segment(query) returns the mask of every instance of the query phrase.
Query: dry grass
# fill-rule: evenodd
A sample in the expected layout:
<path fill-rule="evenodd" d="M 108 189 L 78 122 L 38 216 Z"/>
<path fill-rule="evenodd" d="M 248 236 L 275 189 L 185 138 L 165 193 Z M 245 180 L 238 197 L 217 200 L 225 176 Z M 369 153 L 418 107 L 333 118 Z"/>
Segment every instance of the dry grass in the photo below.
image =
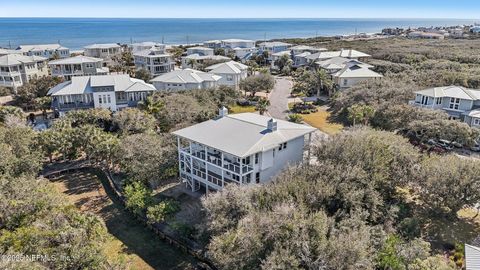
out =
<path fill-rule="evenodd" d="M 93 213 L 97 215 L 103 219 L 107 227 L 109 235 L 109 239 L 105 244 L 104 250 L 110 264 L 116 264 L 123 261 L 128 267 L 128 269 L 193 269 L 193 263 L 187 255 L 160 240 L 156 235 L 136 220 L 117 202 L 111 201 L 110 191 L 104 189 L 102 182 L 102 175 L 93 171 L 84 171 L 66 174 L 55 181 L 54 184 L 58 190 L 66 194 L 69 201 L 74 204 L 82 211 Z"/>
<path fill-rule="evenodd" d="M 301 115 L 304 121 L 305 122 L 314 127 L 330 135 L 333 135 L 340 132 L 343 128 L 343 125 L 335 123 L 330 122 L 329 120 L 330 116 L 330 112 L 326 111 L 326 107 L 319 107 L 317 112 L 316 113 L 304 114 Z"/>
<path fill-rule="evenodd" d="M 255 107 L 256 106 L 245 106 L 235 105 L 230 107 L 229 113 L 233 114 L 244 113 L 250 112 L 248 113 L 256 112 Z"/>

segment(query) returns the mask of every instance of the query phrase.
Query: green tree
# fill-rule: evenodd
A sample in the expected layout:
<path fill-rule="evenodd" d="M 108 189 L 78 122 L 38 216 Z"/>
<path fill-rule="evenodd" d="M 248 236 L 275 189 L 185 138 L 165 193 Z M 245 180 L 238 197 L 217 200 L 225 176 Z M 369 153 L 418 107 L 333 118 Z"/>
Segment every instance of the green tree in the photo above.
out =
<path fill-rule="evenodd" d="M 142 80 L 148 83 L 152 78 L 152 76 L 150 72 L 148 70 L 144 69 L 140 69 L 135 72 L 135 78 Z"/>
<path fill-rule="evenodd" d="M 303 121 L 303 117 L 299 114 L 289 114 L 287 118 L 288 118 L 288 121 L 295 123 L 302 123 Z"/>
<path fill-rule="evenodd" d="M 152 198 L 151 191 L 142 183 L 137 181 L 133 181 L 132 183 L 126 185 L 124 189 L 125 200 L 125 204 L 128 209 L 137 215 L 143 215 L 148 207 L 152 204 Z"/>
<path fill-rule="evenodd" d="M 268 108 L 270 104 L 270 101 L 268 99 L 264 98 L 263 98 L 259 100 L 256 105 L 255 110 L 259 112 L 261 114 L 259 115 L 264 115 L 264 113 L 268 111 Z"/>
<path fill-rule="evenodd" d="M 375 112 L 373 107 L 366 105 L 353 105 L 352 107 L 348 108 L 348 118 L 351 123 L 352 123 L 354 127 L 359 122 L 363 124 L 363 125 L 367 125 L 369 121 L 373 116 Z"/>
<path fill-rule="evenodd" d="M 23 120 L 24 117 L 24 113 L 22 109 L 18 107 L 12 106 L 0 106 L 0 124 L 5 123 L 6 119 L 9 116 L 13 116 Z"/>
<path fill-rule="evenodd" d="M 273 88 L 275 84 L 275 81 L 272 75 L 268 74 L 260 73 L 260 74 L 253 76 L 248 77 L 240 81 L 240 88 L 246 92 L 250 92 L 251 96 L 256 96 L 254 95 L 258 92 L 270 92 Z"/>
<path fill-rule="evenodd" d="M 155 130 L 155 118 L 151 115 L 140 110 L 135 108 L 128 108 L 114 114 L 113 119 L 113 123 L 118 126 L 120 133 L 125 135 L 128 134 L 142 133 Z"/>

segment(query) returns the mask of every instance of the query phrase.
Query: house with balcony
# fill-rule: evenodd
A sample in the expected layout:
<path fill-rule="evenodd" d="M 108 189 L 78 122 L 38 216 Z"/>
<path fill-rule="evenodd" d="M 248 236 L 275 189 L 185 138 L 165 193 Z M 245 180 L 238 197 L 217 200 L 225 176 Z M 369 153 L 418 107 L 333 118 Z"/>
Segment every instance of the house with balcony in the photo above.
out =
<path fill-rule="evenodd" d="M 480 90 L 469 89 L 459 86 L 446 86 L 444 87 L 436 87 L 418 91 L 415 92 L 415 99 L 409 102 L 411 105 L 429 109 L 443 110 L 448 114 L 451 119 L 463 121 L 473 127 L 480 128 Z"/>
<path fill-rule="evenodd" d="M 9 54 L 0 57 L 0 86 L 10 88 L 16 91 L 18 87 L 20 87 L 27 83 L 34 78 L 46 76 L 48 75 L 47 58 L 38 56 L 28 56 L 20 54 Z"/>
<path fill-rule="evenodd" d="M 218 81 L 218 85 L 223 85 L 238 89 L 241 80 L 245 79 L 248 75 L 248 66 L 234 61 L 227 62 L 221 63 L 207 67 L 206 69 L 209 73 L 220 76 L 222 78 Z"/>
<path fill-rule="evenodd" d="M 204 89 L 213 88 L 217 87 L 217 83 L 222 77 L 213 74 L 191 69 L 184 69 L 182 70 L 175 70 L 165 74 L 158 76 L 151 80 L 151 82 L 157 90 L 161 90 L 176 91 L 185 90 Z"/>
<path fill-rule="evenodd" d="M 208 48 L 215 49 L 220 48 L 222 47 L 222 43 L 221 40 L 208 40 L 203 42 L 203 46 Z"/>
<path fill-rule="evenodd" d="M 17 49 L 18 52 L 28 56 L 35 56 L 44 57 L 48 59 L 59 58 L 65 58 L 70 57 L 70 51 L 68 48 L 64 47 L 59 44 L 40 44 L 38 45 L 20 45 Z"/>
<path fill-rule="evenodd" d="M 310 159 L 309 148 L 311 140 L 311 134 L 316 130 L 309 126 L 283 121 L 252 113 L 229 115 L 227 109 L 222 108 L 217 118 L 210 120 L 173 132 L 177 138 L 178 150 L 179 174 L 182 181 L 194 192 L 204 188 L 207 193 L 211 191 L 220 190 L 229 185 L 247 185 L 267 183 L 289 165 L 294 165 L 302 162 L 305 156 Z"/>
<path fill-rule="evenodd" d="M 158 76 L 158 75 L 170 72 L 174 70 L 175 63 L 173 60 L 171 55 L 165 52 L 164 48 L 153 47 L 153 48 L 147 50 L 139 51 L 133 53 L 135 67 L 137 70 L 144 69 L 148 71 L 153 76 Z"/>
<path fill-rule="evenodd" d="M 203 69 L 206 65 L 209 66 L 216 63 L 226 62 L 231 61 L 231 58 L 225 56 L 219 55 L 207 55 L 191 54 L 181 58 L 181 64 L 183 69 L 190 68 L 198 68 Z"/>
<path fill-rule="evenodd" d="M 242 60 L 247 58 L 257 51 L 254 40 L 234 39 L 224 39 L 226 40 L 221 40 L 221 48 L 224 48 L 226 53 L 232 53 L 238 58 Z"/>
<path fill-rule="evenodd" d="M 187 55 L 197 54 L 201 56 L 213 56 L 214 54 L 214 49 L 205 47 L 198 46 L 196 47 L 191 47 L 187 49 Z"/>
<path fill-rule="evenodd" d="M 306 57 L 311 64 L 312 64 L 318 61 L 321 61 L 329 59 L 336 57 L 340 57 L 357 60 L 362 61 L 370 57 L 372 57 L 371 56 L 365 53 L 352 49 L 342 49 L 339 51 L 321 51 L 316 53 L 310 54 L 310 55 Z"/>
<path fill-rule="evenodd" d="M 324 60 L 320 60 L 316 62 L 315 61 L 315 65 L 318 69 L 322 69 L 325 70 L 327 74 L 334 74 L 339 71 L 343 69 L 345 66 L 350 65 L 358 65 L 368 69 L 373 68 L 373 66 L 359 61 L 358 60 L 341 57 L 334 57 Z"/>
<path fill-rule="evenodd" d="M 131 52 L 135 52 L 148 50 L 153 48 L 158 50 L 162 50 L 164 51 L 166 49 L 166 45 L 161 43 L 153 42 L 140 42 L 136 43 L 133 43 L 128 46 Z"/>
<path fill-rule="evenodd" d="M 107 66 L 112 65 L 114 61 L 113 60 L 114 57 L 121 56 L 122 52 L 122 48 L 119 44 L 113 43 L 109 43 L 105 44 L 94 44 L 84 47 L 84 55 L 88 57 L 100 58 L 104 60 L 104 65 Z"/>
<path fill-rule="evenodd" d="M 47 95 L 52 97 L 52 108 L 57 116 L 62 116 L 69 111 L 83 109 L 100 108 L 109 109 L 114 112 L 127 107 L 133 107 L 137 106 L 138 102 L 146 100 L 146 97 L 156 91 L 154 86 L 138 79 L 132 78 L 125 74 L 118 75 L 77 76 L 71 77 L 71 81 L 67 81 L 59 84 L 49 90 Z"/>
<path fill-rule="evenodd" d="M 66 80 L 70 80 L 74 76 L 105 75 L 109 73 L 109 69 L 103 66 L 103 59 L 90 57 L 80 55 L 73 57 L 67 58 L 51 61 L 48 63 L 52 76 L 62 77 Z"/>
<path fill-rule="evenodd" d="M 263 42 L 259 44 L 259 50 L 261 53 L 266 52 L 268 53 L 268 59 L 269 61 L 273 61 L 272 56 L 274 54 L 287 51 L 290 51 L 290 47 L 292 47 L 292 44 L 286 43 L 284 42 L 272 41 L 270 42 Z"/>

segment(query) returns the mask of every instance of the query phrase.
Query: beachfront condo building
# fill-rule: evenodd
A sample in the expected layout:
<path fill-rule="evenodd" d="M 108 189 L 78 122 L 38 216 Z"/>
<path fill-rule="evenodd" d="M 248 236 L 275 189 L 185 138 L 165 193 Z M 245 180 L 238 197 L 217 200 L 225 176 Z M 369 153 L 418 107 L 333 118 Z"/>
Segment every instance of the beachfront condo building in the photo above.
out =
<path fill-rule="evenodd" d="M 104 75 L 109 74 L 109 69 L 103 66 L 103 59 L 80 55 L 73 57 L 67 58 L 51 61 L 48 63 L 52 76 L 62 77 L 66 80 L 70 80 L 74 76 Z"/>
<path fill-rule="evenodd" d="M 27 83 L 34 78 L 46 76 L 48 75 L 47 58 L 38 56 L 28 56 L 20 54 L 9 54 L 0 57 L 0 86 L 2 86 L 13 89 L 16 93 L 17 88 L 22 86 Z"/>
<path fill-rule="evenodd" d="M 229 185 L 246 185 L 267 183 L 289 165 L 293 165 L 303 162 L 305 155 L 308 161 L 310 157 L 309 148 L 312 134 L 316 129 L 308 126 L 275 119 L 252 113 L 229 115 L 227 109 L 222 108 L 217 118 L 210 120 L 173 132 L 177 137 L 180 179 L 193 191 L 206 190 L 220 190 Z"/>
<path fill-rule="evenodd" d="M 133 53 L 135 68 L 138 70 L 144 69 L 148 71 L 152 76 L 156 76 L 173 71 L 175 67 L 175 63 L 173 60 L 171 55 L 165 52 L 165 47 L 153 47 L 147 50 L 138 51 Z"/>
<path fill-rule="evenodd" d="M 231 87 L 235 89 L 239 88 L 240 81 L 248 77 L 248 66 L 234 61 L 228 61 L 230 62 L 225 62 L 206 67 L 206 69 L 209 73 L 214 74 L 222 78 L 218 81 L 218 85 L 222 85 Z"/>
<path fill-rule="evenodd" d="M 88 57 L 100 58 L 104 60 L 104 66 L 109 66 L 113 64 L 114 63 L 113 58 L 121 56 L 122 52 L 122 47 L 119 45 L 115 43 L 108 43 L 106 44 L 94 44 L 84 47 L 84 55 Z"/>
<path fill-rule="evenodd" d="M 75 110 L 97 108 L 103 108 L 108 109 L 114 112 L 127 107 L 133 107 L 137 106 L 138 102 L 146 100 L 147 96 L 151 94 L 156 90 L 154 86 L 138 79 L 132 78 L 125 74 L 119 75 L 78 76 L 71 77 L 71 80 L 59 84 L 49 90 L 47 95 L 52 96 L 52 108 L 57 116 L 62 116 L 69 111 Z"/>
<path fill-rule="evenodd" d="M 168 73 L 163 74 L 151 80 L 151 82 L 157 90 L 162 90 L 177 91 L 184 90 L 203 89 L 216 88 L 218 82 L 221 78 L 220 76 L 213 74 L 191 69 L 184 69 L 182 70 L 175 70 Z"/>
<path fill-rule="evenodd" d="M 65 58 L 70 57 L 70 51 L 68 48 L 64 47 L 59 44 L 41 44 L 37 45 L 20 45 L 16 50 L 27 56 L 37 56 L 44 57 L 48 59 L 52 59 Z"/>

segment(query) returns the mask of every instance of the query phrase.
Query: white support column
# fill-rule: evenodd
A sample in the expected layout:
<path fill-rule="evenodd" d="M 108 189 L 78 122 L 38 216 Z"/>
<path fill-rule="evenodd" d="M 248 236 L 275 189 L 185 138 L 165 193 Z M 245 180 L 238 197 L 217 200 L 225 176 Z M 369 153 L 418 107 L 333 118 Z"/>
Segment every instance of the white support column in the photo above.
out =
<path fill-rule="evenodd" d="M 312 133 L 309 133 L 308 138 L 308 149 L 307 160 L 307 164 L 310 164 L 311 156 L 311 145 Z"/>
<path fill-rule="evenodd" d="M 180 137 L 177 137 L 177 144 L 178 158 L 179 172 L 179 176 L 181 179 L 181 152 Z"/>
<path fill-rule="evenodd" d="M 240 185 L 243 185 L 243 169 L 242 167 L 243 161 L 241 157 L 239 158 L 240 162 L 239 160 L 240 168 L 239 174 L 240 176 Z"/>
<path fill-rule="evenodd" d="M 196 191 L 195 190 L 195 186 L 196 180 L 194 179 L 193 172 L 193 161 L 192 154 L 193 156 L 192 148 L 192 144 L 190 140 L 189 143 L 189 147 L 190 153 L 189 157 L 190 163 L 190 176 L 192 181 L 191 186 L 192 192 Z"/>
<path fill-rule="evenodd" d="M 224 185 L 224 169 L 225 171 L 224 166 L 224 155 L 222 151 L 221 153 L 221 174 L 222 186 L 223 189 Z"/>

